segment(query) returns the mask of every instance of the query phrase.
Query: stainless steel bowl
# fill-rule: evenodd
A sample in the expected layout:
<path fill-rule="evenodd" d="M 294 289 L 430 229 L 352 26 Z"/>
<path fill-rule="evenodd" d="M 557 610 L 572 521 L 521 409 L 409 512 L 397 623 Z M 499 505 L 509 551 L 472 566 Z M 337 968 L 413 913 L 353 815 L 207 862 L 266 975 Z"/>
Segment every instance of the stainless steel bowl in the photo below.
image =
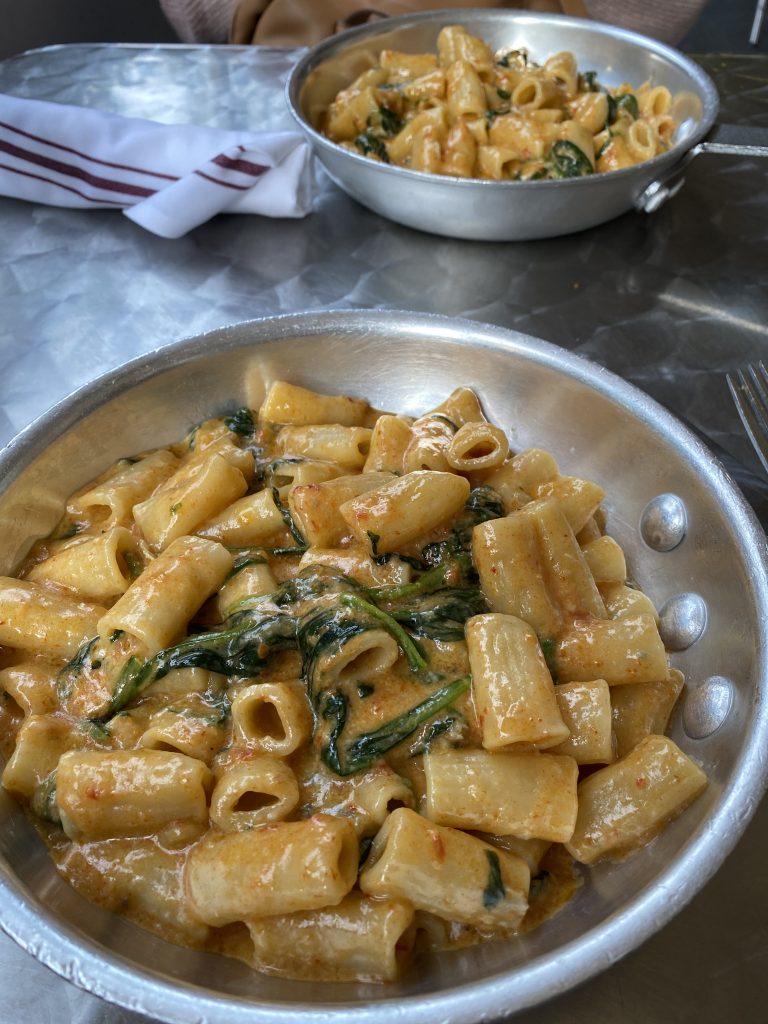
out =
<path fill-rule="evenodd" d="M 360 203 L 399 223 L 449 237 L 486 240 L 523 240 L 563 235 L 602 223 L 628 211 L 651 183 L 664 176 L 712 128 L 719 106 L 715 85 L 697 64 L 669 47 L 639 35 L 601 23 L 546 14 L 471 9 L 432 12 L 383 20 L 349 31 L 318 44 L 296 65 L 287 85 L 287 101 L 294 116 L 332 180 Z M 613 87 L 625 81 L 638 85 L 647 80 L 667 86 L 677 98 L 677 114 L 681 122 L 675 145 L 666 153 L 632 168 L 570 180 L 519 182 L 478 181 L 428 174 L 380 163 L 336 145 L 317 131 L 318 119 L 339 90 L 347 86 L 385 48 L 414 52 L 434 52 L 440 28 L 456 23 L 486 40 L 494 51 L 523 47 L 537 60 L 566 49 L 574 52 L 580 70 L 597 70 L 601 83 Z"/>
<path fill-rule="evenodd" d="M 706 769 L 712 784 L 701 798 L 653 843 L 624 862 L 585 872 L 587 883 L 568 907 L 532 934 L 423 960 L 405 981 L 390 986 L 315 984 L 268 978 L 231 961 L 174 947 L 85 902 L 59 878 L 29 822 L 11 799 L 0 793 L 0 925 L 28 951 L 70 981 L 122 1006 L 177 1024 L 299 1024 L 321 1019 L 328 1024 L 463 1024 L 502 1016 L 555 995 L 609 966 L 663 925 L 703 886 L 741 835 L 762 793 L 768 768 L 767 652 L 764 624 L 768 619 L 768 559 L 765 536 L 738 491 L 709 452 L 667 412 L 621 379 L 551 345 L 501 328 L 424 314 L 344 311 L 290 315 L 226 328 L 149 354 L 83 388 L 28 428 L 0 455 L 0 575 L 12 571 L 32 539 L 48 533 L 61 513 L 66 496 L 120 456 L 177 439 L 196 421 L 258 399 L 268 381 L 283 377 L 313 388 L 364 395 L 379 407 L 418 413 L 463 383 L 477 388 L 491 417 L 509 431 L 516 449 L 536 443 L 553 450 L 563 470 L 592 477 L 606 485 L 609 530 L 625 548 L 633 575 L 661 607 L 682 592 L 694 592 L 707 607 L 707 627 L 697 643 L 673 657 L 688 677 L 690 692 L 671 734 Z M 671 551 L 663 551 L 664 520 L 642 515 L 661 494 L 675 495 L 685 510 L 685 538 Z"/>

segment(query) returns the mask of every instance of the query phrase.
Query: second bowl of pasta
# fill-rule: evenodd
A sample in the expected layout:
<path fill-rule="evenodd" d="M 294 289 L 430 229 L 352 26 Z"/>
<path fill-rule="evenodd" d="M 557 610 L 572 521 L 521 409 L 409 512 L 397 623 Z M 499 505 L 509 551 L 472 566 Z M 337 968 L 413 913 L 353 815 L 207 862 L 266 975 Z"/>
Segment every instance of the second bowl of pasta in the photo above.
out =
<path fill-rule="evenodd" d="M 442 235 L 491 240 L 509 240 L 556 236 L 598 224 L 628 210 L 646 187 L 678 161 L 711 127 L 719 105 L 713 84 L 696 64 L 666 46 L 611 26 L 558 16 L 507 11 L 438 11 L 376 22 L 321 43 L 296 65 L 287 88 L 289 106 L 332 179 L 361 203 L 398 222 Z"/>

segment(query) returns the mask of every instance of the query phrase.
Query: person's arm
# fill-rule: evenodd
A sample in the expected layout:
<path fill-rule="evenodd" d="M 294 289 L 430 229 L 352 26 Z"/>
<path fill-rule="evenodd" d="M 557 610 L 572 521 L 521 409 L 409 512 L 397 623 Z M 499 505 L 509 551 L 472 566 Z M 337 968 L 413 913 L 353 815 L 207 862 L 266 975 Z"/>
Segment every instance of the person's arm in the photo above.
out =
<path fill-rule="evenodd" d="M 674 3 L 670 3 L 666 0 L 645 0 L 641 5 L 634 0 L 585 0 L 590 17 L 656 38 L 666 43 L 677 44 L 687 33 L 696 21 L 704 7 L 706 0 L 678 0 Z"/>
<path fill-rule="evenodd" d="M 181 41 L 189 43 L 227 43 L 237 0 L 160 0 L 161 7 L 166 18 L 178 35 Z"/>

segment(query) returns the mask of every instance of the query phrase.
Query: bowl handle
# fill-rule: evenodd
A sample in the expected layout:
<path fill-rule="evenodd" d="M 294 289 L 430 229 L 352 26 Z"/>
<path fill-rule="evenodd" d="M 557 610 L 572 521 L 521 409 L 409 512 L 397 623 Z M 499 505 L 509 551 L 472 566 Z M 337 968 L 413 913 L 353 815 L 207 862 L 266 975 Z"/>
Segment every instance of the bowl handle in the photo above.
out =
<path fill-rule="evenodd" d="M 677 193 L 684 183 L 684 173 L 691 161 L 697 156 L 704 153 L 756 157 L 768 157 L 768 128 L 757 126 L 725 125 L 715 125 L 706 138 L 688 151 L 673 167 L 649 184 L 634 200 L 634 208 L 649 213 L 654 212 Z"/>

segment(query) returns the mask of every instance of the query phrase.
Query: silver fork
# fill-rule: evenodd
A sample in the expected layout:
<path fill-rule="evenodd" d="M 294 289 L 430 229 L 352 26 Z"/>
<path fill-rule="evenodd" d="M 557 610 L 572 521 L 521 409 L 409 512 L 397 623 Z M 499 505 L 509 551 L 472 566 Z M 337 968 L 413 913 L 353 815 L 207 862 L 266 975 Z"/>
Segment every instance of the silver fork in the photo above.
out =
<path fill-rule="evenodd" d="M 768 474 L 768 370 L 762 360 L 726 375 L 728 385 L 742 423 L 763 466 Z"/>

